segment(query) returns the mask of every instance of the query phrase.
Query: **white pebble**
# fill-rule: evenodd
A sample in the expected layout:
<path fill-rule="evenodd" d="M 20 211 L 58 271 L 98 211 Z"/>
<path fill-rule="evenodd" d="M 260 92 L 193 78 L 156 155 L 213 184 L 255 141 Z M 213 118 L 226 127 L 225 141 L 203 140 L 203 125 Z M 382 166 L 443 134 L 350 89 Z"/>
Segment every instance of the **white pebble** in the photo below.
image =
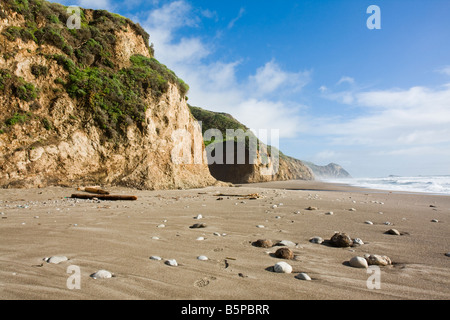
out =
<path fill-rule="evenodd" d="M 156 227 L 160 228 L 165 228 L 165 225 L 163 224 L 161 224 Z"/>
<path fill-rule="evenodd" d="M 48 258 L 44 258 L 44 262 L 45 261 L 48 263 L 55 264 L 59 264 L 59 263 L 67 261 L 69 259 L 65 256 L 55 256 Z"/>
<path fill-rule="evenodd" d="M 220 238 L 221 234 L 217 232 L 214 232 L 213 235 L 215 236 L 219 236 Z"/>
<path fill-rule="evenodd" d="M 333 215 L 334 214 L 331 210 L 330 212 L 326 212 L 325 215 Z"/>
<path fill-rule="evenodd" d="M 315 236 L 317 237 L 312 237 L 314 238 L 310 239 L 310 242 L 314 243 L 319 244 L 323 243 L 324 240 L 322 240 L 324 239 L 318 236 Z"/>
<path fill-rule="evenodd" d="M 436 219 L 434 219 L 430 221 L 433 222 L 438 223 L 440 221 Z"/>
<path fill-rule="evenodd" d="M 263 225 L 258 225 L 255 227 L 260 228 L 265 228 L 265 226 Z"/>
<path fill-rule="evenodd" d="M 311 281 L 312 280 L 308 274 L 304 273 L 301 273 L 297 275 L 294 277 L 301 280 Z"/>
<path fill-rule="evenodd" d="M 280 241 L 275 245 L 279 246 L 296 247 L 297 245 L 297 244 L 291 241 L 287 240 L 282 240 Z"/>
<path fill-rule="evenodd" d="M 372 225 L 373 225 L 373 222 L 371 221 L 365 221 L 365 224 Z"/>
<path fill-rule="evenodd" d="M 356 209 L 354 208 L 350 208 L 349 211 L 356 211 Z"/>
<path fill-rule="evenodd" d="M 200 241 L 202 241 L 206 239 L 203 237 L 199 237 L 195 240 Z"/>
<path fill-rule="evenodd" d="M 277 205 L 272 205 L 272 209 L 274 209 L 278 207 Z"/>
<path fill-rule="evenodd" d="M 204 217 L 200 214 L 198 215 L 193 219 L 195 219 L 199 220 L 203 218 Z"/>
<path fill-rule="evenodd" d="M 273 268 L 275 272 L 280 273 L 291 273 L 293 269 L 292 270 L 292 266 L 285 262 L 277 262 L 279 263 L 275 264 Z"/>
<path fill-rule="evenodd" d="M 368 268 L 368 263 L 366 259 L 362 257 L 356 256 L 352 258 L 351 258 L 349 262 L 352 267 L 359 268 Z"/>
<path fill-rule="evenodd" d="M 200 256 L 198 256 L 197 259 L 201 261 L 207 261 L 208 259 L 206 256 L 202 255 Z"/>
<path fill-rule="evenodd" d="M 353 242 L 354 244 L 363 245 L 364 243 L 360 238 L 356 238 L 352 240 L 354 241 Z"/>
<path fill-rule="evenodd" d="M 159 240 L 160 238 L 156 236 L 154 236 L 153 235 L 152 240 Z"/>
<path fill-rule="evenodd" d="M 159 261 L 163 259 L 162 258 L 158 256 L 151 256 L 150 258 L 151 260 L 155 260 Z"/>
<path fill-rule="evenodd" d="M 91 275 L 91 277 L 94 279 L 105 279 L 112 278 L 112 273 L 106 270 L 100 270 Z"/>
<path fill-rule="evenodd" d="M 166 260 L 165 263 L 165 264 L 170 266 L 177 267 L 178 265 L 177 261 L 174 259 L 168 259 L 170 260 Z"/>

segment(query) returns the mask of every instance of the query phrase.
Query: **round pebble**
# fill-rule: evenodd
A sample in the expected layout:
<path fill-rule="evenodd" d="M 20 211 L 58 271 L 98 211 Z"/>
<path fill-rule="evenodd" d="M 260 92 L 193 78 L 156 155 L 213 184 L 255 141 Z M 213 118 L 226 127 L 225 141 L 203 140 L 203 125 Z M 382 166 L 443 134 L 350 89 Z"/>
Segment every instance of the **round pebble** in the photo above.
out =
<path fill-rule="evenodd" d="M 277 243 L 276 242 L 276 246 L 280 246 L 295 247 L 297 246 L 297 244 L 291 241 L 287 240 L 282 240 Z"/>
<path fill-rule="evenodd" d="M 331 210 L 330 212 L 326 212 L 325 215 L 333 215 L 334 214 Z"/>
<path fill-rule="evenodd" d="M 362 257 L 356 256 L 352 258 L 351 258 L 349 262 L 352 267 L 359 268 L 368 268 L 368 263 L 366 259 Z"/>
<path fill-rule="evenodd" d="M 319 244 L 323 243 L 324 239 L 318 236 L 312 238 L 311 237 L 310 242 L 314 243 Z"/>
<path fill-rule="evenodd" d="M 177 267 L 178 265 L 177 261 L 174 259 L 168 259 L 170 260 L 166 260 L 165 263 L 165 264 L 170 266 Z"/>
<path fill-rule="evenodd" d="M 161 224 L 156 227 L 160 228 L 165 228 L 165 225 L 163 224 Z"/>
<path fill-rule="evenodd" d="M 294 277 L 301 280 L 311 281 L 312 280 L 308 274 L 304 273 L 300 273 Z"/>
<path fill-rule="evenodd" d="M 279 249 L 275 252 L 275 256 L 278 258 L 284 259 L 291 260 L 294 258 L 294 255 L 291 249 L 284 247 Z"/>
<path fill-rule="evenodd" d="M 48 263 L 54 264 L 58 264 L 62 262 L 68 261 L 68 258 L 65 256 L 55 256 L 48 258 L 44 258 L 44 262 L 45 261 Z"/>
<path fill-rule="evenodd" d="M 357 238 L 353 239 L 353 245 L 363 245 L 364 243 L 360 238 Z"/>
<path fill-rule="evenodd" d="M 100 270 L 96 272 L 90 275 L 94 279 L 105 279 L 112 278 L 112 273 L 106 270 Z"/>
<path fill-rule="evenodd" d="M 201 261 L 207 261 L 208 259 L 206 256 L 202 255 L 200 256 L 198 256 L 197 259 Z"/>
<path fill-rule="evenodd" d="M 202 241 L 206 239 L 203 237 L 199 237 L 195 240 L 200 241 Z"/>
<path fill-rule="evenodd" d="M 392 262 L 390 258 L 386 256 L 377 255 L 373 254 L 366 254 L 364 257 L 367 261 L 369 265 L 387 266 L 392 264 Z"/>
<path fill-rule="evenodd" d="M 401 235 L 399 231 L 396 229 L 391 229 L 389 230 L 385 233 L 392 235 Z"/>
<path fill-rule="evenodd" d="M 254 242 L 253 243 L 254 246 L 264 248 L 269 248 L 273 247 L 273 242 L 271 240 L 265 239 L 260 239 Z"/>
<path fill-rule="evenodd" d="M 281 273 L 292 273 L 292 266 L 285 262 L 280 262 L 276 264 L 275 264 L 273 268 L 274 272 Z"/>
<path fill-rule="evenodd" d="M 153 260 L 159 261 L 163 259 L 162 258 L 158 256 L 151 256 L 150 259 Z"/>

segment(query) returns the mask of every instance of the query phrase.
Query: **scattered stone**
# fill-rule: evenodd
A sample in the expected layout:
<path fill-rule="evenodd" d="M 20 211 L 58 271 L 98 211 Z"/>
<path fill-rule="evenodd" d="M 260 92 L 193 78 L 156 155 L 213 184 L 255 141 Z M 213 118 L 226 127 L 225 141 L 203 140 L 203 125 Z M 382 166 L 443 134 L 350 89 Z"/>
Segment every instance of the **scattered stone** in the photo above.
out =
<path fill-rule="evenodd" d="M 206 225 L 202 223 L 200 224 L 195 224 L 189 227 L 192 229 L 201 228 L 206 228 Z"/>
<path fill-rule="evenodd" d="M 310 241 L 312 243 L 319 244 L 323 243 L 324 240 L 322 240 L 324 239 L 318 236 L 315 237 L 311 238 Z"/>
<path fill-rule="evenodd" d="M 216 236 L 220 237 L 222 235 L 220 233 L 216 232 L 214 232 L 213 235 Z"/>
<path fill-rule="evenodd" d="M 437 208 L 437 206 L 435 205 L 430 205 L 431 208 Z"/>
<path fill-rule="evenodd" d="M 449 257 L 450 257 L 450 252 L 445 253 L 446 256 Z"/>
<path fill-rule="evenodd" d="M 431 222 L 437 223 L 440 221 L 438 219 L 435 219 L 431 220 Z"/>
<path fill-rule="evenodd" d="M 318 210 L 318 208 L 316 207 L 309 206 L 311 207 L 306 208 L 306 210 L 315 211 L 313 210 Z"/>
<path fill-rule="evenodd" d="M 282 240 L 278 242 L 274 245 L 279 246 L 296 247 L 297 245 L 297 244 L 291 241 L 287 240 Z"/>
<path fill-rule="evenodd" d="M 353 242 L 351 238 L 345 233 L 338 232 L 334 234 L 330 240 L 331 245 L 335 246 L 336 247 L 348 247 L 352 246 Z"/>
<path fill-rule="evenodd" d="M 396 235 L 398 236 L 402 234 L 396 229 L 391 229 L 385 232 L 387 233 L 385 234 Z"/>
<path fill-rule="evenodd" d="M 275 264 L 273 268 L 274 272 L 279 273 L 292 273 L 292 266 L 285 262 L 280 262 L 276 264 Z"/>
<path fill-rule="evenodd" d="M 113 274 L 110 272 L 106 270 L 100 270 L 90 275 L 93 279 L 108 279 L 113 277 Z"/>
<path fill-rule="evenodd" d="M 265 226 L 263 225 L 258 225 L 255 227 L 260 228 L 265 228 Z"/>
<path fill-rule="evenodd" d="M 163 224 L 161 224 L 156 227 L 158 228 L 165 228 L 165 225 Z"/>
<path fill-rule="evenodd" d="M 349 211 L 353 211 L 353 212 L 357 210 L 354 208 L 350 208 Z"/>
<path fill-rule="evenodd" d="M 208 259 L 206 256 L 202 255 L 200 256 L 198 256 L 197 259 L 201 261 L 207 261 Z"/>
<path fill-rule="evenodd" d="M 150 259 L 153 260 L 159 261 L 163 259 L 162 258 L 158 256 L 151 256 Z"/>
<path fill-rule="evenodd" d="M 156 236 L 154 236 L 153 235 L 152 240 L 159 240 L 160 238 Z"/>
<path fill-rule="evenodd" d="M 253 243 L 254 246 L 264 248 L 269 248 L 273 247 L 273 242 L 271 240 L 265 239 L 260 239 L 254 242 Z"/>
<path fill-rule="evenodd" d="M 203 237 L 199 237 L 195 240 L 200 241 L 202 241 L 206 239 Z"/>
<path fill-rule="evenodd" d="M 353 239 L 353 246 L 358 245 L 356 246 L 364 245 L 364 243 L 360 238 L 357 238 Z"/>
<path fill-rule="evenodd" d="M 274 209 L 278 207 L 277 205 L 272 205 L 272 209 Z"/>
<path fill-rule="evenodd" d="M 325 215 L 333 215 L 334 214 L 331 210 L 330 212 L 326 212 Z"/>
<path fill-rule="evenodd" d="M 51 257 L 48 257 L 44 258 L 44 262 L 45 261 L 48 263 L 54 264 L 58 264 L 62 262 L 68 261 L 69 259 L 65 256 L 55 256 Z"/>
<path fill-rule="evenodd" d="M 362 257 L 356 256 L 352 258 L 351 258 L 349 262 L 349 263 L 352 267 L 359 268 L 368 268 L 368 263 L 366 259 Z"/>
<path fill-rule="evenodd" d="M 312 280 L 308 274 L 304 273 L 300 273 L 294 277 L 301 280 L 310 281 Z"/>
<path fill-rule="evenodd" d="M 387 221 L 383 224 L 388 225 L 392 225 L 392 223 L 388 221 Z"/>
<path fill-rule="evenodd" d="M 389 257 L 385 256 L 369 254 L 366 254 L 364 257 L 367 261 L 369 265 L 373 265 L 384 266 L 391 265 L 392 263 L 391 259 Z"/>
<path fill-rule="evenodd" d="M 279 249 L 275 252 L 275 256 L 278 258 L 284 259 L 291 260 L 294 258 L 294 255 L 291 249 L 289 248 L 284 247 Z"/>
<path fill-rule="evenodd" d="M 365 221 L 365 224 L 372 225 L 373 225 L 373 222 L 371 221 Z"/>
<path fill-rule="evenodd" d="M 178 265 L 177 261 L 174 259 L 168 259 L 170 260 L 166 260 L 165 263 L 165 264 L 170 266 L 177 267 Z"/>
<path fill-rule="evenodd" d="M 204 217 L 200 214 L 195 217 L 193 218 L 199 220 L 203 218 Z"/>

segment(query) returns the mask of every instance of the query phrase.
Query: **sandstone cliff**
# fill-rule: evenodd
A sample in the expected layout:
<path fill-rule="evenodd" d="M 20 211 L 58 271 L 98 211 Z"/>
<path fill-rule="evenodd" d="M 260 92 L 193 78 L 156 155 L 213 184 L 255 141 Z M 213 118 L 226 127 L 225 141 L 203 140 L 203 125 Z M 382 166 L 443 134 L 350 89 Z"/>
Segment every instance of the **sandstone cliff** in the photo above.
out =
<path fill-rule="evenodd" d="M 312 170 L 316 177 L 320 179 L 341 178 L 351 178 L 351 175 L 341 166 L 337 164 L 333 163 L 331 163 L 325 166 L 320 166 L 310 162 L 304 161 L 305 165 L 306 165 Z"/>
<path fill-rule="evenodd" d="M 153 49 L 148 44 L 149 36 L 137 25 L 123 17 L 99 10 L 81 10 L 81 29 L 69 30 L 65 24 L 70 15 L 64 6 L 40 0 L 17 1 L 13 0 L 1 0 L 0 5 L 0 187 L 25 187 L 87 184 L 120 185 L 144 189 L 187 188 L 207 186 L 216 182 L 209 172 L 206 160 L 200 164 L 175 164 L 170 157 L 175 144 L 172 134 L 176 129 L 186 129 L 192 140 L 202 140 L 202 132 L 190 112 L 185 99 L 187 85 L 172 72 L 153 58 Z"/>

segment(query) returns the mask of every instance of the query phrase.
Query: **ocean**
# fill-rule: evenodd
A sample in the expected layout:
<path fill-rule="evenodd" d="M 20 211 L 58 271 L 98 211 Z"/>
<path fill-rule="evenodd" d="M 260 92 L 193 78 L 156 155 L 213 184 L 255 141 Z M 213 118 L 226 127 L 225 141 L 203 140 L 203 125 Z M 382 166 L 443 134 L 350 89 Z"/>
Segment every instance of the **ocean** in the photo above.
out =
<path fill-rule="evenodd" d="M 329 179 L 323 181 L 325 182 L 342 183 L 354 186 L 375 189 L 406 192 L 416 192 L 434 194 L 439 194 L 450 195 L 450 175 L 443 175 L 441 176 L 420 176 L 412 177 L 392 176 L 381 178 L 362 178 L 340 179 Z"/>

